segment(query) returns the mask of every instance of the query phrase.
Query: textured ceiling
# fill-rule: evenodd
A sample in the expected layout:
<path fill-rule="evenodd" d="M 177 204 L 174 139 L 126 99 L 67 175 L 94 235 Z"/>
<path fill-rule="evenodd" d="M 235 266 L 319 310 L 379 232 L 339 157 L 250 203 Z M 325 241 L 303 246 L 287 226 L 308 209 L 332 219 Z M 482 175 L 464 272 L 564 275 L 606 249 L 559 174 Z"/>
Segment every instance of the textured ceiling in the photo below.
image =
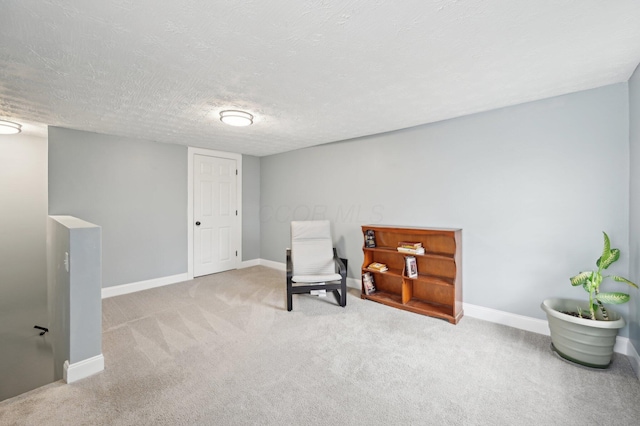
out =
<path fill-rule="evenodd" d="M 261 156 L 329 142 L 393 130 L 628 80 L 640 60 L 640 0 L 401 0 L 214 1 L 142 0 L 2 0 L 0 15 L 0 117 L 110 134 L 168 142 Z M 222 109 L 243 109 L 255 115 L 255 124 L 247 128 L 228 127 L 219 121 L 217 114 Z"/>

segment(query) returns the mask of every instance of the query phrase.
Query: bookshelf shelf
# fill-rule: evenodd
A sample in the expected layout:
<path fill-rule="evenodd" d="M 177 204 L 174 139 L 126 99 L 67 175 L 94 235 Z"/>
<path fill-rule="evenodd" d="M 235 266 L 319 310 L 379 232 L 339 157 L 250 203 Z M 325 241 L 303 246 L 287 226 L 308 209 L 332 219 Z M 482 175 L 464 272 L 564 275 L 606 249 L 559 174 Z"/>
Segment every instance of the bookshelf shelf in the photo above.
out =
<path fill-rule="evenodd" d="M 402 277 L 402 271 L 400 270 L 396 271 L 396 270 L 389 269 L 388 271 L 382 272 L 375 270 L 376 269 L 363 268 L 363 271 L 367 271 L 372 273 L 373 274 L 386 275 L 398 277 Z"/>
<path fill-rule="evenodd" d="M 418 278 L 410 278 L 405 276 L 404 278 L 411 280 L 414 280 L 431 284 L 432 285 L 449 287 L 454 285 L 453 280 L 444 279 L 439 277 L 422 274 L 419 273 Z"/>
<path fill-rule="evenodd" d="M 376 247 L 363 247 L 364 258 L 362 272 L 370 272 L 374 277 L 376 292 L 368 295 L 362 290 L 361 298 L 371 300 L 392 307 L 447 320 L 456 325 L 463 316 L 462 302 L 461 229 L 444 229 L 366 225 L 362 227 L 363 237 L 368 229 L 375 233 Z M 412 254 L 416 259 L 418 276 L 414 278 L 406 276 L 404 269 L 406 253 L 397 251 L 398 243 L 405 241 L 421 243 L 425 250 L 425 254 Z M 385 263 L 390 270 L 384 272 L 377 272 L 366 267 L 373 262 Z"/>

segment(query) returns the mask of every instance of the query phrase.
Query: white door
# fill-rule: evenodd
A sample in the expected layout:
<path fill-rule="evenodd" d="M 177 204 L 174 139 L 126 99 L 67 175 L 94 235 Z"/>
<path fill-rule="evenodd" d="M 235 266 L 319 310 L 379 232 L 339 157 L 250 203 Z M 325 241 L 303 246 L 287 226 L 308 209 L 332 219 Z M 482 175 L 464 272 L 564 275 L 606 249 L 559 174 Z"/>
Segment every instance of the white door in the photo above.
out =
<path fill-rule="evenodd" d="M 195 154 L 193 162 L 193 230 L 194 276 L 200 276 L 237 268 L 239 243 L 237 237 L 239 224 L 237 206 L 237 169 L 236 160 Z"/>

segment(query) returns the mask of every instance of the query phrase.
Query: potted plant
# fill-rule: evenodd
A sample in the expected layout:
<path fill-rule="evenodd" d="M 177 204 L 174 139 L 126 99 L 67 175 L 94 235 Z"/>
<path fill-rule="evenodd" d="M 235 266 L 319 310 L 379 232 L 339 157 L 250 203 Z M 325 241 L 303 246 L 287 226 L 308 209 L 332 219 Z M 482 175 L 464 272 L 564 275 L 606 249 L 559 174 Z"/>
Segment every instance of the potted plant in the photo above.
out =
<path fill-rule="evenodd" d="M 638 289 L 636 284 L 625 278 L 615 275 L 603 275 L 603 272 L 620 258 L 620 249 L 610 247 L 610 239 L 604 231 L 604 245 L 602 253 L 596 262 L 597 270 L 582 272 L 570 278 L 570 283 L 574 286 L 581 286 L 589 295 L 588 301 L 581 301 L 569 299 L 546 299 L 541 306 L 547 315 L 551 335 L 552 347 L 561 357 L 588 367 L 605 368 L 610 364 L 618 330 L 626 325 L 624 319 L 618 314 L 605 308 L 604 304 L 620 304 L 628 302 L 630 298 L 630 294 L 619 292 L 601 292 L 600 287 L 606 278 L 610 278 L 617 282 L 621 282 Z"/>

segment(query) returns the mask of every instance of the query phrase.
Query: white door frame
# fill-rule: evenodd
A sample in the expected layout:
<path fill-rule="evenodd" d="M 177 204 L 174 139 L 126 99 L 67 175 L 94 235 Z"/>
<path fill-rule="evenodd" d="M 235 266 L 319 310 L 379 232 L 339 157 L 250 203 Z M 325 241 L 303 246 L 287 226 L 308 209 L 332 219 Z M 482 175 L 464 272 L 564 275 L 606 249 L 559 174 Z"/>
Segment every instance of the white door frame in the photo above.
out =
<path fill-rule="evenodd" d="M 237 198 L 236 203 L 238 211 L 237 222 L 237 237 L 239 246 L 238 255 L 236 258 L 236 267 L 240 267 L 242 256 L 242 155 L 238 154 L 201 148 L 188 147 L 188 204 L 187 208 L 188 250 L 188 269 L 187 273 L 190 280 L 194 278 L 194 268 L 193 263 L 194 259 L 193 248 L 193 242 L 194 238 L 193 233 L 194 216 L 193 201 L 193 194 L 194 186 L 193 177 L 194 155 L 200 155 L 230 159 L 236 161 L 238 173 L 236 193 Z"/>

